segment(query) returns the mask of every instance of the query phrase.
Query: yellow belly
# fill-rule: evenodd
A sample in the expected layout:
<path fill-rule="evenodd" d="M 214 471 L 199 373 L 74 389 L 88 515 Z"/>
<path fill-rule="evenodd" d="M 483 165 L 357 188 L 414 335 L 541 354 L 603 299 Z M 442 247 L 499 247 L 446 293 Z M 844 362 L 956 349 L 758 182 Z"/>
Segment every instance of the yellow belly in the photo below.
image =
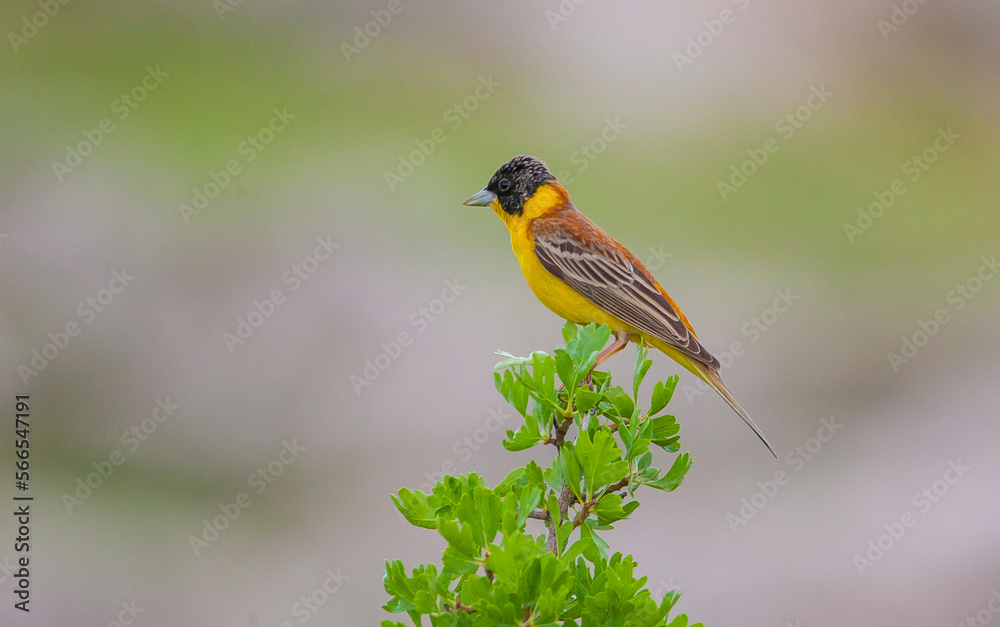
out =
<path fill-rule="evenodd" d="M 512 232 L 512 247 L 517 257 L 523 274 L 529 286 L 540 301 L 548 308 L 562 318 L 578 324 L 587 324 L 591 322 L 607 325 L 613 330 L 619 332 L 633 332 L 631 327 L 616 317 L 607 313 L 546 270 L 533 251 L 533 240 L 529 237 L 519 236 Z"/>

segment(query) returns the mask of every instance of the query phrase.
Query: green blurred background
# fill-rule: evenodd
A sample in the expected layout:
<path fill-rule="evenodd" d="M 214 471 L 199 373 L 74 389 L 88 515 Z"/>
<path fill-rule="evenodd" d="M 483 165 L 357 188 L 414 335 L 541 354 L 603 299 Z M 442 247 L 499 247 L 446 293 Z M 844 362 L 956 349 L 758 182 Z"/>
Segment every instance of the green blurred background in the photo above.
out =
<path fill-rule="evenodd" d="M 460 206 L 507 159 L 526 152 L 547 160 L 583 211 L 648 263 L 717 355 L 740 342 L 724 378 L 780 452 L 776 463 L 718 397 L 696 393 L 686 372 L 672 404 L 695 465 L 677 493 L 645 495 L 642 507 L 608 539 L 614 549 L 635 553 L 654 593 L 682 589 L 681 610 L 709 625 L 960 624 L 968 615 L 1000 619 L 988 603 L 1000 586 L 998 373 L 1000 280 L 990 282 L 1000 245 L 1000 10 L 996 2 L 853 2 L 515 3 L 142 1 L 62 4 L 16 0 L 0 8 L 7 47 L 0 54 L 0 241 L 3 500 L 10 504 L 14 394 L 30 394 L 32 410 L 33 594 L 30 616 L 13 610 L 14 518 L 0 515 L 0 623 L 22 625 L 113 624 L 131 603 L 141 625 L 371 625 L 383 618 L 382 560 L 401 557 L 409 566 L 440 557 L 439 536 L 402 524 L 388 496 L 402 485 L 416 488 L 444 472 L 482 472 L 493 483 L 529 455 L 506 453 L 495 427 L 515 428 L 492 384 L 493 351 L 552 350 L 562 323 L 531 296 L 510 252 L 506 230 L 489 211 Z M 250 501 L 215 539 L 204 527 L 242 494 Z M 871 221 L 859 216 L 898 179 L 905 191 Z M 753 174 L 737 190 L 719 193 L 736 167 Z M 666 378 L 680 369 L 661 355 L 649 378 Z M 119 294 L 108 290 L 114 271 L 135 276 Z M 634 356 L 631 348 L 608 363 L 624 376 Z M 186 211 L 197 190 L 215 196 L 197 213 Z M 260 325 L 236 344 L 241 318 Z M 922 345 L 901 364 L 905 337 Z M 840 425 L 829 439 L 820 419 Z M 179 406 L 166 417 L 156 401 Z"/>

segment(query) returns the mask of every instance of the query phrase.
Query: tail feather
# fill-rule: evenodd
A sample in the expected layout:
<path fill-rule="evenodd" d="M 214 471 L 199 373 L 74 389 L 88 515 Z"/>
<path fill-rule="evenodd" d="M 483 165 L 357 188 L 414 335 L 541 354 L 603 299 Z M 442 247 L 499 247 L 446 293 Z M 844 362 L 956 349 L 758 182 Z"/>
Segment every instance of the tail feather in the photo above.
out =
<path fill-rule="evenodd" d="M 655 338 L 651 339 L 642 335 L 643 340 L 663 352 L 716 390 L 753 431 L 774 457 L 779 458 L 759 428 L 723 383 L 717 372 L 705 363 L 693 359 L 668 343 Z"/>
<path fill-rule="evenodd" d="M 732 408 L 754 432 L 777 460 L 778 456 L 761 431 L 749 415 L 726 387 L 717 373 L 710 370 L 706 367 L 698 368 L 700 377 L 723 397 Z"/>

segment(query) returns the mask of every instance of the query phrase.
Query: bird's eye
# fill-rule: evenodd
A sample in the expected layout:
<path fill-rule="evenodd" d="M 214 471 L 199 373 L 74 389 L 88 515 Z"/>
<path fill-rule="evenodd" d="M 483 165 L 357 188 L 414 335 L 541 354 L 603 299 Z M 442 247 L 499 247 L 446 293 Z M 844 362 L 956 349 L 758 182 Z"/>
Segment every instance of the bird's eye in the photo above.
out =
<path fill-rule="evenodd" d="M 498 185 L 499 192 L 508 192 L 511 186 L 511 182 L 510 179 L 505 178 L 500 181 Z"/>

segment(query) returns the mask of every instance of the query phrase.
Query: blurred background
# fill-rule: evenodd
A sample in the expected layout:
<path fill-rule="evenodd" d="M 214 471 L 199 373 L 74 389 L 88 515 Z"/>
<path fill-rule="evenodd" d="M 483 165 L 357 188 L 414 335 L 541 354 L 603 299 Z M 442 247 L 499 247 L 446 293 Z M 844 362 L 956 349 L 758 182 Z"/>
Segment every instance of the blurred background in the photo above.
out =
<path fill-rule="evenodd" d="M 434 532 L 403 525 L 388 496 L 403 486 L 425 489 L 443 473 L 481 472 L 492 484 L 532 456 L 548 464 L 551 451 L 505 452 L 501 433 L 517 424 L 493 388 L 495 349 L 521 354 L 558 347 L 562 322 L 536 301 L 519 273 L 504 226 L 487 210 L 460 206 L 509 158 L 526 152 L 546 160 L 584 212 L 638 255 L 683 306 L 706 345 L 726 363 L 724 378 L 781 454 L 776 463 L 719 397 L 699 391 L 684 371 L 672 404 L 695 466 L 676 493 L 646 493 L 636 514 L 607 537 L 613 549 L 635 554 L 654 594 L 681 589 L 680 610 L 709 625 L 949 625 L 1000 620 L 999 388 L 1000 218 L 1000 6 L 989 0 L 957 2 L 572 2 L 515 3 L 148 1 L 90 3 L 16 0 L 0 8 L 6 48 L 0 54 L 0 237 L 2 434 L 0 623 L 19 625 L 374 625 L 384 617 L 383 560 L 437 561 L 444 543 Z M 31 396 L 32 612 L 15 611 L 12 439 L 15 395 Z M 681 370 L 659 355 L 646 386 Z M 635 356 L 630 348 L 608 363 L 625 377 Z"/>

